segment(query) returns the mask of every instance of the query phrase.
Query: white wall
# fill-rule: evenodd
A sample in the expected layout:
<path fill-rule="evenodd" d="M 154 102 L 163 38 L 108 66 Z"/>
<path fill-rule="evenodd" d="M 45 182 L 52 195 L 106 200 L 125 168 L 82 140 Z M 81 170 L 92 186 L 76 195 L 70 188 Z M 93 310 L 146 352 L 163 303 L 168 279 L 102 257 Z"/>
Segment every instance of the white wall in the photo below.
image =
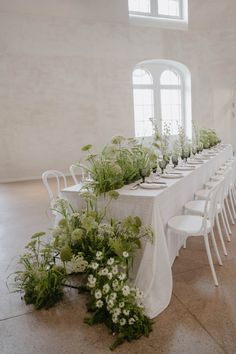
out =
<path fill-rule="evenodd" d="M 129 25 L 127 0 L 0 0 L 0 181 L 37 177 L 46 169 L 55 168 L 66 172 L 70 164 L 81 157 L 80 149 L 84 144 L 92 143 L 97 151 L 115 134 L 132 136 L 134 131 L 131 75 L 134 64 L 147 59 L 170 59 L 179 61 L 188 66 L 192 75 L 192 101 L 193 117 L 201 125 L 214 127 L 226 142 L 234 142 L 234 133 L 236 126 L 231 117 L 231 101 L 233 88 L 236 84 L 236 0 L 189 0 L 189 31 L 169 30 Z"/>

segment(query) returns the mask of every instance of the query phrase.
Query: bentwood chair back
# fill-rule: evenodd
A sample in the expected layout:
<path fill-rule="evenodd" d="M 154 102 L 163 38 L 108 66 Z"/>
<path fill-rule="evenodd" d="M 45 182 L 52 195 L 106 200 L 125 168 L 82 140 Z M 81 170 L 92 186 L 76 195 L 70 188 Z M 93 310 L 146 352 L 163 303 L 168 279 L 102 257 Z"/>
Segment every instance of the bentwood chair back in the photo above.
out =
<path fill-rule="evenodd" d="M 69 169 L 70 171 L 70 173 L 75 183 L 75 184 L 79 184 L 80 180 L 79 182 L 78 176 L 81 176 L 82 182 L 85 179 L 87 167 L 85 165 L 81 164 L 72 164 Z"/>
<path fill-rule="evenodd" d="M 61 172 L 57 170 L 46 170 L 42 175 L 42 179 L 44 186 L 45 186 L 48 193 L 49 197 L 50 206 L 53 207 L 55 202 L 58 198 L 62 198 L 61 191 L 62 189 L 67 187 L 67 183 L 65 175 Z M 48 179 L 51 178 L 55 178 L 56 180 L 56 191 L 53 190 L 50 185 Z"/>

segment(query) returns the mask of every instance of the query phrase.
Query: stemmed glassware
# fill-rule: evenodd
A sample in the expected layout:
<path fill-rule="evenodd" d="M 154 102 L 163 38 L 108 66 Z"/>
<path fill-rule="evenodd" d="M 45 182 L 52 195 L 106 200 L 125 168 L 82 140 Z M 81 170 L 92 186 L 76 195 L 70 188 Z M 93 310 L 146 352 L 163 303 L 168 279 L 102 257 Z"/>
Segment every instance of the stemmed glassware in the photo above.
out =
<path fill-rule="evenodd" d="M 171 157 L 172 161 L 172 162 L 174 166 L 174 169 L 178 164 L 178 155 L 172 155 L 172 159 Z"/>
<path fill-rule="evenodd" d="M 161 170 L 161 174 L 165 173 L 164 172 L 164 168 L 165 169 L 167 165 L 167 161 L 163 159 L 159 161 L 158 164 Z"/>
<path fill-rule="evenodd" d="M 192 147 L 192 154 L 195 156 L 197 152 L 197 148 L 194 144 Z"/>
<path fill-rule="evenodd" d="M 142 183 L 145 183 L 145 177 L 147 177 L 148 173 L 147 168 L 141 168 L 139 171 L 140 175 L 142 178 Z"/>

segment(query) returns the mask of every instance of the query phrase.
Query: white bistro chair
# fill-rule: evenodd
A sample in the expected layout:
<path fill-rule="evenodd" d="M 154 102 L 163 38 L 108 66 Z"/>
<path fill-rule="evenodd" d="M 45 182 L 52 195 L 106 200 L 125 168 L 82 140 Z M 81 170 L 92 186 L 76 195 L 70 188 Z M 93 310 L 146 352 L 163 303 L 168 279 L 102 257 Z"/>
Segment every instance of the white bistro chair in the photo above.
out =
<path fill-rule="evenodd" d="M 72 164 L 69 169 L 70 171 L 70 173 L 76 185 L 77 184 L 81 183 L 80 182 L 81 179 L 83 182 L 86 177 L 86 173 L 87 167 L 85 165 L 81 164 Z M 81 177 L 79 181 L 78 176 L 82 176 Z"/>
<path fill-rule="evenodd" d="M 58 198 L 63 198 L 61 192 L 62 189 L 67 187 L 67 183 L 65 175 L 61 172 L 56 170 L 46 170 L 42 175 L 42 179 L 43 183 L 45 186 L 49 196 L 49 206 L 51 210 L 51 212 L 54 218 L 54 226 L 56 226 L 61 217 L 61 216 L 57 211 L 53 210 L 54 207 L 56 202 Z M 56 185 L 55 190 L 51 188 L 51 187 L 48 181 L 49 178 L 55 178 L 56 180 Z"/>
<path fill-rule="evenodd" d="M 214 214 L 216 206 L 217 200 L 217 193 L 221 182 L 218 182 L 210 191 L 204 207 L 204 216 L 196 215 L 181 215 L 172 217 L 168 222 L 168 227 L 167 232 L 173 232 L 177 238 L 178 234 L 187 238 L 189 236 L 203 236 L 206 249 L 207 255 L 213 278 L 215 286 L 218 286 L 218 281 L 215 270 L 210 249 L 208 235 L 210 233 L 212 240 L 213 245 L 217 258 L 219 265 L 222 265 L 222 263 L 218 250 L 213 230 L 214 220 Z"/>
<path fill-rule="evenodd" d="M 210 182 L 206 183 L 206 187 L 210 189 L 210 188 L 214 188 L 214 187 L 218 182 L 219 184 L 217 194 L 217 198 L 216 205 L 214 213 L 215 214 L 214 218 L 214 222 L 216 225 L 221 243 L 225 256 L 227 256 L 228 255 L 223 237 L 219 219 L 219 215 L 221 215 L 225 230 L 227 231 L 223 216 L 222 215 L 222 206 L 224 202 L 224 177 L 220 177 L 214 182 Z M 188 214 L 204 216 L 204 212 L 205 208 L 206 200 L 202 199 L 196 199 L 198 200 L 193 200 L 186 203 L 184 207 L 184 210 L 186 214 Z M 211 202 L 210 200 L 208 207 L 209 208 Z M 209 189 L 208 192 L 209 194 Z"/>

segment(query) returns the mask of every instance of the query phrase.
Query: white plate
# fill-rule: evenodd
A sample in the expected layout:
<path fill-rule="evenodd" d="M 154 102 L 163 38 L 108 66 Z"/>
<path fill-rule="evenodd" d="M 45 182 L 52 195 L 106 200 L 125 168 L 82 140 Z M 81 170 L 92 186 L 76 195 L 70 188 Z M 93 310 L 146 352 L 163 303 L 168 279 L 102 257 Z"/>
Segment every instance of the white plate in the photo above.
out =
<path fill-rule="evenodd" d="M 184 176 L 182 173 L 174 173 L 172 174 L 171 172 L 166 174 L 165 172 L 162 176 L 161 174 L 161 178 L 176 179 L 180 178 Z"/>
<path fill-rule="evenodd" d="M 195 168 L 194 166 L 178 166 L 180 167 L 176 167 L 176 170 L 188 171 L 192 171 L 196 169 Z"/>
<path fill-rule="evenodd" d="M 191 165 L 199 165 L 205 162 L 199 160 L 197 160 L 199 161 L 195 160 L 196 161 L 192 160 L 187 162 L 187 163 Z"/>
<path fill-rule="evenodd" d="M 141 188 L 146 189 L 163 189 L 167 187 L 169 185 L 165 184 L 161 184 L 149 183 L 141 183 L 140 186 Z"/>

